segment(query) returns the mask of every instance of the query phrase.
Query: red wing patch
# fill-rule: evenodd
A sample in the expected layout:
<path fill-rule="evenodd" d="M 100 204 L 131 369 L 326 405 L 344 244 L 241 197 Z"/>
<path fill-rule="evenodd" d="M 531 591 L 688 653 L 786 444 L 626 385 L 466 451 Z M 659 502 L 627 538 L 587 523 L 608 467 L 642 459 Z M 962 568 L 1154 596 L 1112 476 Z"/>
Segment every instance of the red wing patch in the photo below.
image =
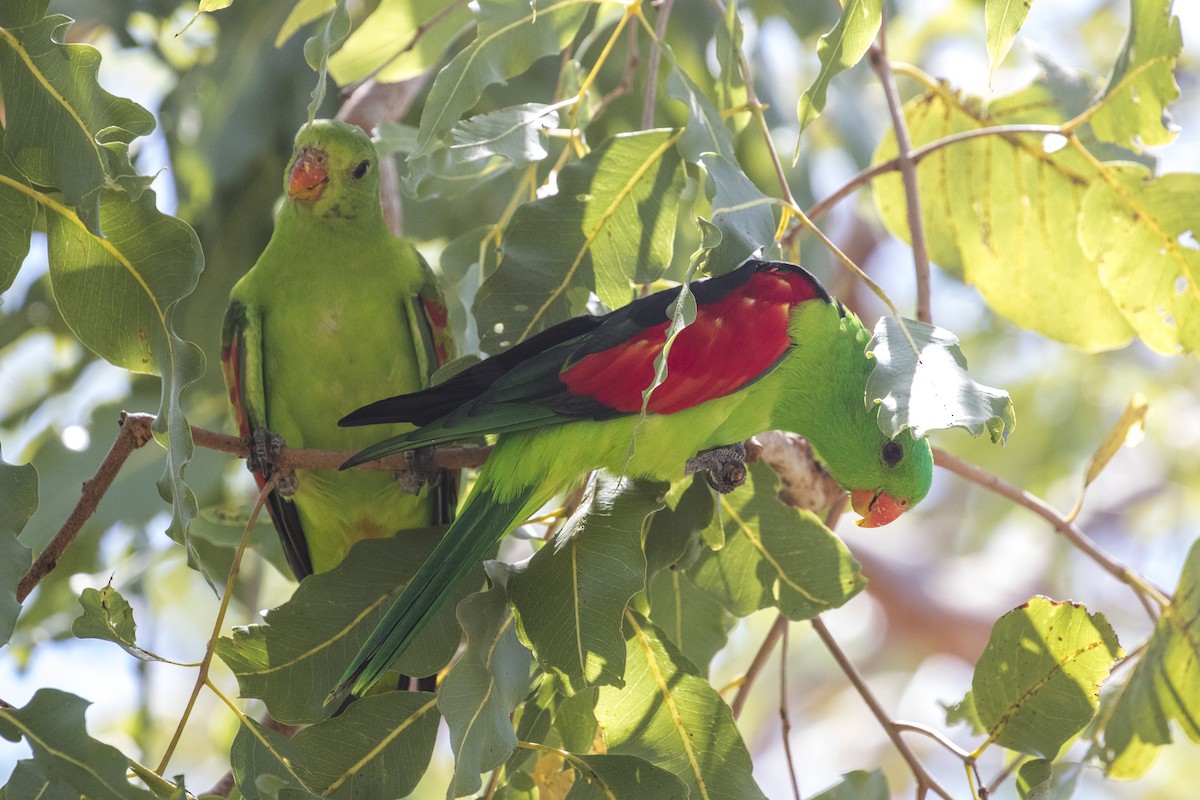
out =
<path fill-rule="evenodd" d="M 670 349 L 666 381 L 652 392 L 648 406 L 650 412 L 667 415 L 732 393 L 761 376 L 782 357 L 791 343 L 788 331 L 789 313 L 796 304 L 818 297 L 812 285 L 798 273 L 781 270 L 763 270 L 718 301 L 698 307 L 696 319 L 679 334 Z M 561 373 L 560 378 L 572 395 L 589 397 L 620 412 L 635 413 L 642 409 L 642 392 L 654 382 L 654 362 L 663 345 L 669 321 L 664 321 L 615 347 L 588 355 Z"/>
<path fill-rule="evenodd" d="M 422 305 L 431 328 L 435 353 L 436 367 L 444 366 L 451 358 L 451 351 L 452 347 L 448 327 L 448 312 L 446 306 L 438 300 L 422 299 Z"/>

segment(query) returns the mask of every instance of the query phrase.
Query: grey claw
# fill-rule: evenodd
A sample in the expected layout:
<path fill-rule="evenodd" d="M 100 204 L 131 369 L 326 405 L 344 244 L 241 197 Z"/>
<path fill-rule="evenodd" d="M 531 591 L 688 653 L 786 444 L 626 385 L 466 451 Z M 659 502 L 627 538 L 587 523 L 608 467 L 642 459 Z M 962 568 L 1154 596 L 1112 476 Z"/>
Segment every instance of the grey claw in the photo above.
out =
<path fill-rule="evenodd" d="M 689 475 L 702 471 L 706 472 L 706 480 L 711 487 L 723 495 L 746 483 L 747 471 L 745 466 L 746 450 L 744 443 L 739 442 L 734 444 L 715 448 L 701 452 L 685 463 L 685 474 Z"/>

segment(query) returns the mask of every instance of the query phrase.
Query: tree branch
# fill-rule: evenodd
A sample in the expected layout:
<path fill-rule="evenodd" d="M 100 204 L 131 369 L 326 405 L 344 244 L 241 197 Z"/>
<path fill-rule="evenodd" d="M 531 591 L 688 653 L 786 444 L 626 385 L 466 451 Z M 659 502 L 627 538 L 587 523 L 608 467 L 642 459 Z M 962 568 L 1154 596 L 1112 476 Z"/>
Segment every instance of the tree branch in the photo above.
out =
<path fill-rule="evenodd" d="M 1162 608 L 1171 604 L 1171 597 L 1106 552 L 1080 529 L 1042 499 L 986 471 L 935 446 L 933 450 L 935 464 L 1010 500 L 1018 505 L 1031 511 L 1047 521 L 1061 534 L 1119 581 L 1129 586 L 1140 596 L 1148 596 Z"/>
<path fill-rule="evenodd" d="M 930 266 L 926 246 L 915 165 L 909 154 L 912 149 L 911 140 L 903 114 L 894 77 L 887 59 L 886 46 L 887 20 L 885 11 L 877 42 L 868 51 L 868 59 L 882 86 L 891 118 L 899 152 L 898 163 L 905 191 L 908 224 L 911 238 L 917 286 L 917 319 L 928 324 L 931 320 Z"/>
<path fill-rule="evenodd" d="M 657 16 L 655 22 L 655 37 L 650 46 L 650 53 L 647 66 L 647 77 L 641 124 L 642 129 L 649 129 L 653 127 L 658 79 L 658 74 L 661 57 L 661 42 L 664 38 L 674 0 L 657 0 L 653 4 L 657 11 Z"/>

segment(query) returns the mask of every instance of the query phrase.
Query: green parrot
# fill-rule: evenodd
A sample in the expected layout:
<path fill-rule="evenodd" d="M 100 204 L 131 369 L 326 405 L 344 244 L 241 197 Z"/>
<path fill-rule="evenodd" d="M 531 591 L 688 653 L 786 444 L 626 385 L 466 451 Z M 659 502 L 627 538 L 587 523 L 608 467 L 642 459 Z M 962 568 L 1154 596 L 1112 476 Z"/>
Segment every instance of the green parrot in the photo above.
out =
<path fill-rule="evenodd" d="M 319 120 L 299 130 L 284 184 L 286 195 L 268 245 L 249 272 L 234 286 L 224 321 L 221 359 L 229 397 L 241 434 L 263 440 L 262 430 L 281 437 L 289 447 L 343 450 L 363 448 L 377 437 L 336 427 L 335 418 L 385 393 L 417 391 L 427 386 L 430 374 L 452 356 L 445 304 L 427 264 L 409 243 L 394 236 L 383 218 L 379 195 L 379 155 L 363 130 L 338 121 Z M 392 474 L 378 471 L 297 470 L 295 485 L 272 491 L 266 504 L 296 579 L 336 567 L 356 541 L 449 522 L 453 518 L 457 488 L 455 475 L 439 475 L 417 495 L 397 490 Z M 257 458 L 250 463 L 261 488 L 272 471 L 267 459 Z M 411 425 L 394 425 L 392 435 L 411 430 Z"/>
<path fill-rule="evenodd" d="M 363 693 L 378 680 L 467 573 L 503 535 L 592 469 L 603 468 L 635 478 L 673 481 L 701 468 L 722 476 L 718 489 L 727 490 L 745 478 L 740 441 L 771 428 L 805 435 L 832 476 L 851 492 L 852 503 L 866 527 L 886 524 L 925 497 L 933 475 L 930 445 L 905 431 L 891 439 L 878 429 L 876 407 L 865 404 L 865 388 L 874 361 L 864 353 L 870 334 L 805 269 L 785 263 L 752 261 L 727 274 L 692 284 L 696 317 L 670 344 L 666 379 L 646 397 L 681 288 L 652 294 L 602 317 L 576 317 L 553 327 L 425 391 L 379 401 L 349 414 L 340 424 L 351 426 L 407 421 L 421 426 L 367 448 L 347 462 L 347 467 L 395 452 L 498 433 L 493 449 L 455 523 L 358 652 L 329 698 Z"/>

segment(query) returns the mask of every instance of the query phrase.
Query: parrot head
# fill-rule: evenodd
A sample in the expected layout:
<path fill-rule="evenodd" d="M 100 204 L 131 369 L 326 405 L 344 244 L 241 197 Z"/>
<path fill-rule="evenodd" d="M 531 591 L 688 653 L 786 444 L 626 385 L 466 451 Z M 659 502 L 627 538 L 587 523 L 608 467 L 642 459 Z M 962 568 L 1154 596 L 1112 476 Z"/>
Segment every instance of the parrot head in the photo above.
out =
<path fill-rule="evenodd" d="M 859 488 L 850 489 L 851 508 L 862 517 L 856 524 L 863 527 L 876 527 L 888 524 L 922 499 L 928 491 L 931 481 L 933 463 L 931 449 L 926 439 L 914 439 L 910 431 L 906 430 L 893 439 L 882 435 L 878 445 L 878 454 L 874 464 L 866 466 L 875 471 L 875 479 Z"/>
<path fill-rule="evenodd" d="M 358 127 L 335 120 L 316 120 L 310 125 L 303 127 L 296 136 L 294 154 L 285 179 L 285 189 L 289 202 L 296 208 L 322 218 L 352 220 L 370 214 L 379 214 L 379 200 L 378 155 L 369 137 Z"/>

